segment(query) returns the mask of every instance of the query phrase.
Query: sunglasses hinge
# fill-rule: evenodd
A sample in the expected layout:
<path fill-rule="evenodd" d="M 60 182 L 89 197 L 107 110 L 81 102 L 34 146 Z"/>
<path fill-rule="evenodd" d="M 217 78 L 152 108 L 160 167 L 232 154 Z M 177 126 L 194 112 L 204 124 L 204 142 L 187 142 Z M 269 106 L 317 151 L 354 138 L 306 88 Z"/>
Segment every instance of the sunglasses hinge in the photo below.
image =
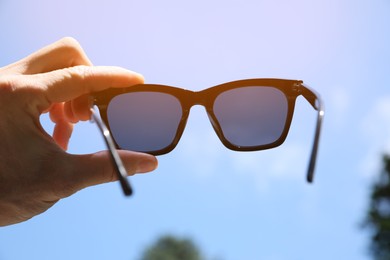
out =
<path fill-rule="evenodd" d="M 292 89 L 294 93 L 297 93 L 297 95 L 301 95 L 302 93 L 302 84 L 299 82 L 295 83 L 294 82 Z"/>

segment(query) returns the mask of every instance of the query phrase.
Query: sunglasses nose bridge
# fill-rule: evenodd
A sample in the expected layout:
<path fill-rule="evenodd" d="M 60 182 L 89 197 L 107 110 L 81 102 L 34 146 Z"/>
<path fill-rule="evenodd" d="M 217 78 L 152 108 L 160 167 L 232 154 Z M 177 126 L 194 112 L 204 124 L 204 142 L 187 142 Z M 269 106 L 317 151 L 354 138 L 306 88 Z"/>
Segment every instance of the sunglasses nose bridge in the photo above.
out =
<path fill-rule="evenodd" d="M 212 110 L 212 105 L 213 101 L 216 97 L 210 93 L 208 89 L 200 91 L 197 92 L 195 91 L 191 93 L 191 97 L 189 98 L 190 102 L 189 110 L 190 108 L 194 106 L 202 106 L 204 109 L 211 124 L 220 140 L 221 140 L 222 142 L 223 138 L 220 125 Z"/>
<path fill-rule="evenodd" d="M 213 127 L 216 127 L 218 124 L 210 114 L 211 114 L 210 110 L 213 110 L 210 108 L 211 104 L 209 103 L 213 102 L 210 100 L 212 99 L 208 93 L 204 90 L 200 91 L 194 91 L 188 92 L 188 94 L 186 100 L 187 105 L 185 110 L 188 114 L 193 106 L 202 106 L 205 110 L 206 113 L 209 118 L 211 123 L 212 123 Z"/>
<path fill-rule="evenodd" d="M 203 94 L 205 93 L 202 91 L 191 91 L 187 97 L 188 97 L 187 100 L 188 109 L 191 109 L 192 106 L 198 105 L 202 106 L 207 109 L 207 105 L 208 101 L 207 96 Z"/>
<path fill-rule="evenodd" d="M 205 105 L 206 101 L 205 96 L 204 96 L 202 91 L 194 91 L 193 93 L 192 91 L 191 100 L 193 102 L 191 102 L 193 106 L 196 105 L 206 106 Z"/>

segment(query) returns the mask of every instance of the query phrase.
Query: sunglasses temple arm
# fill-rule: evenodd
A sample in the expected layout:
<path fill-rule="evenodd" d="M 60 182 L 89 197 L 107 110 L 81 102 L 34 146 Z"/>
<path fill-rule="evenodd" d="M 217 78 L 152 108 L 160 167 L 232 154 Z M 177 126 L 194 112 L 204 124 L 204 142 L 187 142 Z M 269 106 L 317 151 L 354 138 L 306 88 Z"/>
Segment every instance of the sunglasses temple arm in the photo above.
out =
<path fill-rule="evenodd" d="M 316 163 L 318 150 L 320 137 L 320 134 L 323 120 L 324 112 L 321 100 L 319 100 L 319 106 L 317 109 L 318 111 L 317 120 L 315 132 L 313 145 L 309 163 L 307 175 L 307 181 L 312 184 L 314 177 L 315 167 Z"/>
<path fill-rule="evenodd" d="M 318 150 L 321 130 L 324 114 L 324 109 L 323 102 L 317 93 L 313 90 L 306 86 L 302 86 L 302 94 L 307 101 L 311 104 L 314 109 L 318 111 L 317 117 L 317 121 L 316 125 L 313 145 L 310 158 L 309 163 L 307 174 L 307 182 L 312 183 L 314 179 L 315 166 L 316 164 Z"/>
<path fill-rule="evenodd" d="M 130 196 L 133 192 L 129 182 L 127 178 L 127 174 L 124 166 L 115 147 L 114 142 L 111 136 L 110 132 L 106 126 L 97 114 L 93 108 L 90 109 L 90 110 L 92 114 L 92 119 L 97 123 L 98 127 L 102 134 L 105 141 L 107 147 L 110 153 L 113 164 L 114 167 L 121 186 L 123 191 L 126 196 Z"/>

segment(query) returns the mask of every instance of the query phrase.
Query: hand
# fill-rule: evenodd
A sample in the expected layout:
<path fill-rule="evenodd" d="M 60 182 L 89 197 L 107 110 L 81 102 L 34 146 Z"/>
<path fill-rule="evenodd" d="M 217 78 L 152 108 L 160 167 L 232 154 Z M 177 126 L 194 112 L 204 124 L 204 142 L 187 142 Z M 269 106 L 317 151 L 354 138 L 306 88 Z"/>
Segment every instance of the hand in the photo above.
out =
<path fill-rule="evenodd" d="M 136 73 L 117 67 L 97 67 L 93 66 L 78 43 L 73 38 L 65 38 L 13 64 L 0 68 L 0 226 L 12 224 L 27 220 L 45 211 L 61 199 L 71 195 L 86 187 L 116 180 L 116 175 L 108 151 L 82 155 L 73 155 L 65 152 L 73 129 L 73 125 L 80 120 L 90 120 L 90 110 L 89 93 L 109 88 L 127 87 L 143 82 L 143 77 Z M 125 151 L 118 151 L 129 174 L 152 171 L 157 167 L 157 161 L 155 157 L 147 154 Z M 51 120 L 55 123 L 54 132 L 52 136 L 46 133 L 39 122 L 40 115 L 49 111 Z"/>

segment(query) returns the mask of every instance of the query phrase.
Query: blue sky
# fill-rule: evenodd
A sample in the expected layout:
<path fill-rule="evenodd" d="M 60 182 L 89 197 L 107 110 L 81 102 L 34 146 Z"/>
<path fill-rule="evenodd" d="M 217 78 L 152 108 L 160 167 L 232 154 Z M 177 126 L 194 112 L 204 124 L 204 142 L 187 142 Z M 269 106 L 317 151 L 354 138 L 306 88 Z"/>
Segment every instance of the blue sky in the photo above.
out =
<path fill-rule="evenodd" d="M 337 0 L 215 1 L 151 1 L 98 1 L 0 0 L 0 21 L 1 37 L 0 66 L 13 62 L 40 48 L 65 36 L 76 37 L 95 65 L 118 65 L 142 73 L 148 83 L 159 83 L 197 90 L 228 81 L 246 78 L 269 77 L 301 79 L 320 93 L 325 102 L 326 112 L 314 186 L 305 183 L 305 173 L 313 137 L 316 113 L 304 99 L 299 98 L 288 139 L 281 147 L 271 150 L 249 153 L 232 152 L 223 147 L 215 135 L 203 109 L 194 106 L 185 132 L 177 148 L 169 154 L 159 157 L 159 168 L 153 173 L 131 177 L 136 194 L 130 199 L 122 197 L 118 182 L 89 188 L 61 201 L 47 212 L 27 222 L 0 229 L 0 259 L 136 259 L 144 247 L 161 234 L 169 233 L 193 238 L 209 259 L 241 260 L 263 259 L 267 260 L 344 259 L 367 260 L 368 233 L 360 228 L 366 210 L 370 183 L 375 179 L 380 167 L 381 153 L 390 151 L 390 2 L 386 0 L 361 1 Z M 96 152 L 105 148 L 96 126 L 88 122 L 77 125 L 68 152 L 78 154 Z M 52 126 L 47 117 L 43 115 L 42 122 L 49 132 Z"/>

